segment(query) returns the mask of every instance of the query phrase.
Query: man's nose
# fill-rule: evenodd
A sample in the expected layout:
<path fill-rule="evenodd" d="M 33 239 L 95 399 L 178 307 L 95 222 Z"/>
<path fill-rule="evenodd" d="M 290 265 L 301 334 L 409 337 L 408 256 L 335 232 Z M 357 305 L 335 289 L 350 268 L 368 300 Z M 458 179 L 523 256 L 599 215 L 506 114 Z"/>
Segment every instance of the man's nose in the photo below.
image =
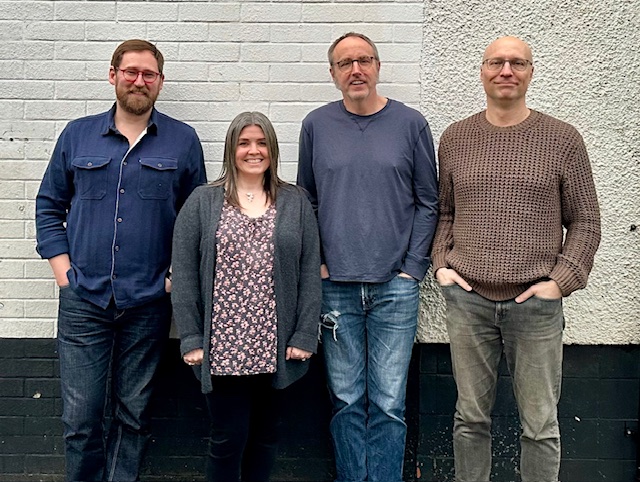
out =
<path fill-rule="evenodd" d="M 352 65 L 352 73 L 355 72 L 362 72 L 362 69 L 358 60 L 353 60 Z"/>
<path fill-rule="evenodd" d="M 501 75 L 513 75 L 513 70 L 512 70 L 510 61 L 506 60 L 500 72 Z"/>
<path fill-rule="evenodd" d="M 143 72 L 138 72 L 138 74 L 135 81 L 134 80 L 134 85 L 141 87 L 145 85 L 145 83 L 143 77 Z"/>

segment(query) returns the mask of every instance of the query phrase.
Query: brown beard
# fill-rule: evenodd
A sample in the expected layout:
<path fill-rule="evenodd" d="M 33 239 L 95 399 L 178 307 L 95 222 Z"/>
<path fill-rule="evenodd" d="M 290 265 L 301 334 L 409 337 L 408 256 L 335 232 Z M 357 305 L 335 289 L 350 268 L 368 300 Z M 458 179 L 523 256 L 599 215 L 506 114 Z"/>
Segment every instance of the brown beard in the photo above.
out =
<path fill-rule="evenodd" d="M 157 95 L 153 97 L 147 88 L 139 89 L 140 88 L 120 89 L 116 89 L 116 94 L 119 106 L 125 111 L 134 115 L 143 115 L 153 108 Z M 141 92 L 145 94 L 144 96 L 134 96 L 129 94 L 133 92 Z"/>

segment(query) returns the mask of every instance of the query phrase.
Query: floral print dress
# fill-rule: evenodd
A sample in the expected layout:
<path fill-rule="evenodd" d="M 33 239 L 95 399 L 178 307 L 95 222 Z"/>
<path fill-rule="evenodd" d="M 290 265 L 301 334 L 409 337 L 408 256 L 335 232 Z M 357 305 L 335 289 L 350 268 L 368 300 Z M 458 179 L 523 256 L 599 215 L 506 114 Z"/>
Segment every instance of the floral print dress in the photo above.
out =
<path fill-rule="evenodd" d="M 275 204 L 271 204 L 265 213 L 257 218 L 248 217 L 225 200 L 216 234 L 216 263 L 214 276 L 213 302 L 210 358 L 212 375 L 249 375 L 276 372 L 277 324 L 273 273 L 274 255 Z"/>

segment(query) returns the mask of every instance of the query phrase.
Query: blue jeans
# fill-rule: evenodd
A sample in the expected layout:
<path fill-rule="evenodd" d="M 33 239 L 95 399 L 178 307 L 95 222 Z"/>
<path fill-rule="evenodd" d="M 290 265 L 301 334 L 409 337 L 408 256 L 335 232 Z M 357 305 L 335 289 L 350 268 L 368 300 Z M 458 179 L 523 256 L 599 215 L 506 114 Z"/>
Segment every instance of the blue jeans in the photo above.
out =
<path fill-rule="evenodd" d="M 486 482 L 490 481 L 491 461 L 491 412 L 495 401 L 499 362 L 503 351 L 511 376 L 522 427 L 520 472 L 522 482 L 557 482 L 561 455 L 557 407 L 560 397 L 562 373 L 562 337 L 564 321 L 561 299 L 550 300 L 533 297 L 521 304 L 511 300 L 494 302 L 454 285 L 441 287 L 447 306 L 447 327 L 450 339 L 453 371 L 458 391 L 453 433 L 456 478 L 457 482 Z"/>
<path fill-rule="evenodd" d="M 116 308 L 113 302 L 105 310 L 81 298 L 69 286 L 60 290 L 58 326 L 58 345 L 62 391 L 64 432 L 67 481 L 137 481 L 145 445 L 150 435 L 147 406 L 151 393 L 151 381 L 161 356 L 170 326 L 171 310 L 169 296 L 137 307 L 121 310 Z M 106 441 L 104 432 L 105 416 L 113 417 Z M 105 415 L 109 380 L 112 412 Z"/>
<path fill-rule="evenodd" d="M 323 347 L 327 371 L 328 385 L 333 404 L 333 415 L 330 425 L 335 454 L 337 475 L 336 482 L 397 482 L 402 480 L 403 464 L 406 434 L 406 424 L 404 420 L 407 376 L 416 329 L 419 294 L 418 281 L 397 276 L 386 283 L 333 282 L 323 279 L 323 301 L 321 321 Z"/>

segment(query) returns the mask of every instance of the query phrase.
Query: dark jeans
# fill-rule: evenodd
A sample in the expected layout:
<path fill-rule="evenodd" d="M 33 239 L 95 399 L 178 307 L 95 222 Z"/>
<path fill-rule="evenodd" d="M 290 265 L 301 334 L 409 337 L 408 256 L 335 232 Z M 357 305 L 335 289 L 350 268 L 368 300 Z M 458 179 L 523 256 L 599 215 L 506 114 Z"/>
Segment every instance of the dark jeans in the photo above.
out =
<path fill-rule="evenodd" d="M 211 420 L 211 430 L 208 456 L 206 466 L 207 482 L 267 482 L 277 455 L 281 414 L 280 391 L 271 387 L 272 375 L 261 374 L 248 376 L 212 376 L 213 391 L 205 396 Z"/>
<path fill-rule="evenodd" d="M 67 481 L 79 482 L 106 481 L 136 481 L 149 433 L 147 406 L 151 393 L 151 381 L 159 361 L 169 330 L 171 315 L 169 296 L 134 308 L 118 310 L 112 302 L 105 310 L 81 298 L 70 288 L 61 288 L 58 323 L 58 345 L 62 391 L 64 432 Z M 109 375 L 111 375 L 111 413 L 105 413 Z M 105 415 L 113 418 L 105 441 L 104 428 Z"/>

